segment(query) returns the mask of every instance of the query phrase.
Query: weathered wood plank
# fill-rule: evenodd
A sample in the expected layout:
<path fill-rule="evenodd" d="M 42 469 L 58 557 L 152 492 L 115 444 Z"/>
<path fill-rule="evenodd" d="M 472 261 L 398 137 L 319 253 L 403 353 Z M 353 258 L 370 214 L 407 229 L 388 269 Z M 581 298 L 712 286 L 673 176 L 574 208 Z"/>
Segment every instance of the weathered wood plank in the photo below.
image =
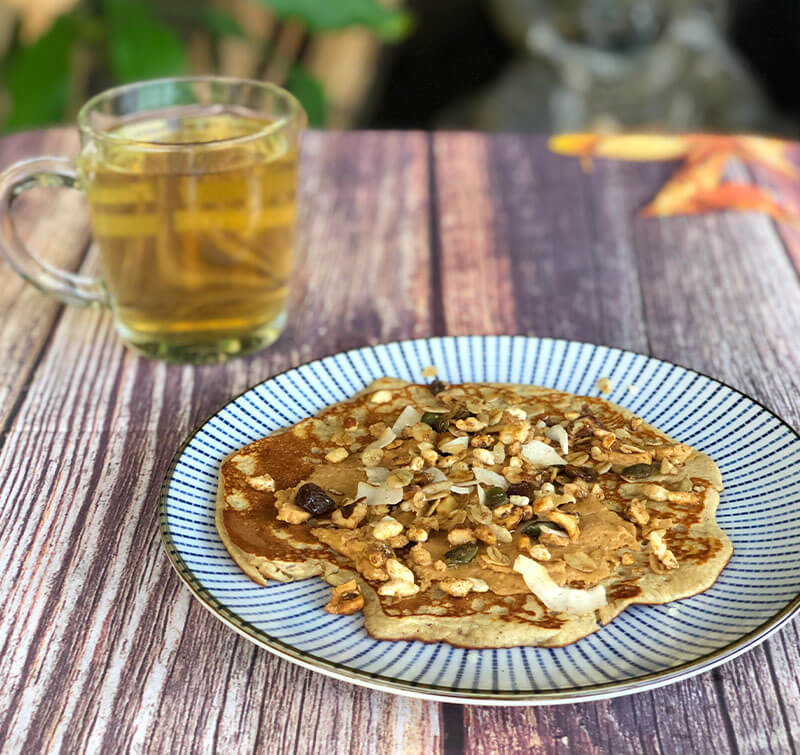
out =
<path fill-rule="evenodd" d="M 782 416 L 796 428 L 800 426 L 800 336 L 796 324 L 800 319 L 800 285 L 773 222 L 759 213 L 716 213 L 693 218 L 691 222 L 676 219 L 653 221 L 640 220 L 634 223 L 653 355 L 694 366 L 749 393 Z M 796 620 L 793 633 L 779 635 L 757 650 L 722 667 L 718 673 L 731 727 L 743 752 L 790 751 L 798 726 L 797 682 L 774 672 L 779 660 L 797 652 L 795 644 L 790 652 L 787 643 L 798 636 Z"/>
<path fill-rule="evenodd" d="M 107 312 L 66 308 L 0 453 L 0 498 L 13 503 L 0 509 L 0 557 L 6 569 L 0 588 L 3 609 L 0 666 L 0 739 L 10 751 L 268 751 L 439 752 L 439 705 L 371 692 L 301 670 L 245 642 L 200 607 L 171 571 L 157 534 L 155 513 L 160 482 L 175 448 L 196 423 L 245 386 L 305 359 L 366 342 L 418 335 L 426 330 L 428 297 L 427 174 L 425 139 L 420 134 L 311 135 L 304 141 L 299 256 L 292 325 L 276 346 L 260 355 L 217 367 L 181 368 L 147 362 L 126 351 L 116 337 Z"/>
<path fill-rule="evenodd" d="M 635 219 L 635 211 L 649 200 L 673 168 L 669 164 L 634 165 L 602 160 L 591 174 L 583 175 L 577 162 L 548 154 L 541 139 L 506 135 L 487 138 L 450 134 L 435 136 L 436 180 L 440 221 L 445 318 L 462 332 L 503 330 L 509 326 L 488 315 L 511 305 L 497 301 L 498 297 L 514 297 L 515 331 L 588 340 L 626 347 L 707 369 L 725 379 L 730 377 L 719 363 L 703 361 L 707 353 L 720 352 L 717 317 L 733 310 L 725 296 L 752 297 L 753 289 L 744 285 L 739 258 L 704 260 L 711 232 L 699 219 L 660 221 Z M 739 748 L 751 752 L 771 741 L 777 748 L 789 746 L 786 728 L 777 715 L 779 691 L 772 677 L 756 679 L 742 688 L 742 698 L 752 696 L 756 713 L 749 718 L 731 695 L 726 680 L 746 673 L 756 654 L 727 665 L 721 675 L 724 698 L 720 698 L 712 673 L 664 689 L 610 701 L 528 710 L 465 708 L 467 750 L 557 752 L 722 752 Z M 723 348 L 758 349 L 752 342 L 765 337 L 766 320 L 781 310 L 785 319 L 774 354 L 797 342 L 788 337 L 798 299 L 775 279 L 787 273 L 785 259 L 767 279 L 759 275 L 755 259 L 745 269 L 748 274 L 767 281 L 772 302 L 765 307 L 762 296 L 745 303 L 735 318 L 736 343 Z M 488 254 L 502 260 L 485 262 L 483 267 L 508 275 L 487 285 L 451 273 L 460 260 Z M 747 242 L 752 224 L 749 214 L 730 220 L 737 225 L 724 236 L 728 247 Z M 791 378 L 768 377 L 762 394 L 771 395 L 777 379 L 785 409 Z M 459 197 L 466 185 L 493 198 L 475 197 L 474 206 L 490 205 L 489 211 L 476 211 Z M 477 311 L 457 307 L 463 294 L 490 298 Z M 704 299 L 699 306 L 694 302 L 713 286 L 716 300 Z M 719 281 L 715 270 L 723 263 L 730 278 Z M 744 388 L 756 387 L 744 374 L 738 384 Z M 753 366 L 753 355 L 740 364 Z M 778 256 L 773 237 L 771 254 Z"/>
<path fill-rule="evenodd" d="M 9 416 L 14 410 L 21 392 L 50 332 L 60 308 L 59 303 L 44 296 L 14 273 L 4 257 L 0 254 L 0 429 L 4 427 Z M 44 259 L 55 265 L 74 270 L 84 255 L 89 222 L 83 212 L 83 198 L 76 192 L 53 189 L 41 189 L 23 196 L 15 203 L 15 219 L 23 240 Z M 40 155 L 76 155 L 78 147 L 77 135 L 73 130 L 58 129 L 50 131 L 23 133 L 0 139 L 0 171 L 19 160 Z M 36 222 L 47 217 L 50 223 Z"/>

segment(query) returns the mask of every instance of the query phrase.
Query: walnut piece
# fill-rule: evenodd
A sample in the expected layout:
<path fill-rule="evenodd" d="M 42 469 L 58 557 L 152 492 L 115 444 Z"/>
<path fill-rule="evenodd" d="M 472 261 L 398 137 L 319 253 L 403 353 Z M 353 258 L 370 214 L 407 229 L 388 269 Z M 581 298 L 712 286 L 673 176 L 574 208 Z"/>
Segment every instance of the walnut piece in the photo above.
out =
<path fill-rule="evenodd" d="M 349 615 L 362 610 L 364 603 L 364 598 L 360 591 L 359 587 L 355 580 L 351 580 L 333 588 L 330 601 L 324 608 L 329 613 L 341 615 Z"/>
<path fill-rule="evenodd" d="M 644 502 L 640 499 L 634 498 L 629 504 L 625 513 L 626 519 L 639 525 L 645 525 L 650 521 L 650 516 L 645 506 Z"/>
<path fill-rule="evenodd" d="M 664 537 L 665 530 L 654 530 L 648 534 L 648 540 L 651 546 L 653 553 L 661 564 L 668 570 L 677 569 L 679 565 L 676 557 L 667 547 Z"/>
<path fill-rule="evenodd" d="M 454 597 L 465 597 L 473 588 L 473 584 L 470 578 L 463 578 L 447 577 L 438 583 L 442 591 Z"/>

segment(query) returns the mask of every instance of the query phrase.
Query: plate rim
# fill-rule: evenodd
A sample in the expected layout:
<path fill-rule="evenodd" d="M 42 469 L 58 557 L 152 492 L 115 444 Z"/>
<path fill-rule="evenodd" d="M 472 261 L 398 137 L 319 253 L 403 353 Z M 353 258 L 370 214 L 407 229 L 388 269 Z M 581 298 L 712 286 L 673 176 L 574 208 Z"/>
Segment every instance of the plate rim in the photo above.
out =
<path fill-rule="evenodd" d="M 168 492 L 174 471 L 186 448 L 210 420 L 247 393 L 289 372 L 332 357 L 354 353 L 362 350 L 431 341 L 455 341 L 471 339 L 519 339 L 585 347 L 599 347 L 630 354 L 680 368 L 718 384 L 751 401 L 774 418 L 800 441 L 800 433 L 774 411 L 743 391 L 702 371 L 668 360 L 617 346 L 569 339 L 519 334 L 465 334 L 461 335 L 427 336 L 368 344 L 319 356 L 275 373 L 239 392 L 199 422 L 179 446 L 169 464 L 160 489 L 157 513 L 159 532 L 164 550 L 173 569 L 203 607 L 228 627 L 268 652 L 309 670 L 361 686 L 432 701 L 466 704 L 515 705 L 565 704 L 617 697 L 651 690 L 687 679 L 710 670 L 754 648 L 780 629 L 800 611 L 800 592 L 777 613 L 748 633 L 719 649 L 677 666 L 628 679 L 567 688 L 517 692 L 482 690 L 463 690 L 446 686 L 411 682 L 358 670 L 305 652 L 256 628 L 209 594 L 180 555 L 171 535 L 166 512 Z"/>

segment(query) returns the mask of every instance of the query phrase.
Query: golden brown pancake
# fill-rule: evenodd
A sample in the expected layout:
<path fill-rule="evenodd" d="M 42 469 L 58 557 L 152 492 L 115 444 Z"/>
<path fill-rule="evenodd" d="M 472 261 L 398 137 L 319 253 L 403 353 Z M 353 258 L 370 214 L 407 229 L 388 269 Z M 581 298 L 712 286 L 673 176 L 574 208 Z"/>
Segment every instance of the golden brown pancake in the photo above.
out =
<path fill-rule="evenodd" d="M 288 429 L 252 443 L 224 460 L 220 472 L 216 519 L 221 538 L 240 567 L 259 584 L 320 576 L 336 587 L 328 610 L 338 614 L 363 610 L 366 630 L 377 639 L 415 639 L 478 648 L 526 645 L 563 646 L 596 631 L 632 603 L 664 603 L 698 593 L 712 585 L 731 556 L 732 544 L 713 519 L 722 487 L 719 471 L 709 457 L 672 439 L 620 407 L 602 399 L 577 396 L 541 387 L 502 384 L 420 385 L 384 377 L 348 401 L 330 407 Z"/>

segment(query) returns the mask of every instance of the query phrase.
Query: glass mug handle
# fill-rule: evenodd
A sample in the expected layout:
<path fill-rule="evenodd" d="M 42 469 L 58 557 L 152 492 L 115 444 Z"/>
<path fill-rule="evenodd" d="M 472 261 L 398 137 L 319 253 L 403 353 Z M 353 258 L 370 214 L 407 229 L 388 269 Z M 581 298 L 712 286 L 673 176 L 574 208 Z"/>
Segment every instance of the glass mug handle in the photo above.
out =
<path fill-rule="evenodd" d="M 55 267 L 37 258 L 24 244 L 15 227 L 11 213 L 13 204 L 19 195 L 31 188 L 53 186 L 79 189 L 79 178 L 73 162 L 69 159 L 57 157 L 40 157 L 16 163 L 0 175 L 0 250 L 17 273 L 45 293 L 65 302 L 79 305 L 106 304 L 106 297 L 104 287 L 99 279 L 75 274 Z"/>

